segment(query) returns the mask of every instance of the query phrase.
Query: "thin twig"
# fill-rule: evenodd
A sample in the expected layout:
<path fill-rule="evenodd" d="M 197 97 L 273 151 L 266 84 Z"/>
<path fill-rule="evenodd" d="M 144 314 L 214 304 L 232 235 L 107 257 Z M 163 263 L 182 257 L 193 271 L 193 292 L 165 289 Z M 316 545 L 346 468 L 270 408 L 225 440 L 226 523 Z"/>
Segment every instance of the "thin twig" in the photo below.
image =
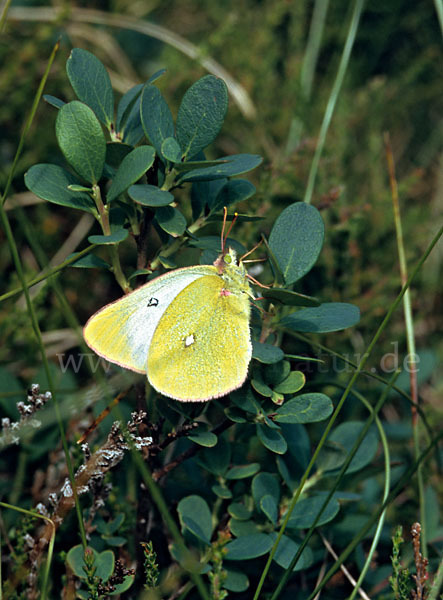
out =
<path fill-rule="evenodd" d="M 417 358 L 415 345 L 414 328 L 410 292 L 410 288 L 404 293 L 403 304 L 408 355 L 408 365 L 410 384 L 410 394 L 412 399 L 411 408 L 411 415 L 414 451 L 416 460 L 420 454 L 420 443 L 419 420 L 417 409 L 418 405 Z M 399 261 L 400 274 L 402 287 L 406 283 L 408 275 L 402 228 L 400 206 L 394 160 L 389 133 L 385 133 L 384 138 L 385 147 L 391 191 Z M 427 557 L 426 522 L 426 506 L 423 475 L 421 466 L 417 471 L 417 482 L 418 486 L 420 518 L 423 528 L 422 543 L 424 556 Z"/>
<path fill-rule="evenodd" d="M 338 556 L 327 539 L 320 533 L 321 538 L 324 544 L 328 551 L 333 557 L 335 561 L 338 559 Z M 346 567 L 342 564 L 340 568 L 346 577 L 354 588 L 356 585 L 356 581 Z M 358 590 L 359 595 L 365 600 L 371 600 L 361 587 L 359 587 Z"/>

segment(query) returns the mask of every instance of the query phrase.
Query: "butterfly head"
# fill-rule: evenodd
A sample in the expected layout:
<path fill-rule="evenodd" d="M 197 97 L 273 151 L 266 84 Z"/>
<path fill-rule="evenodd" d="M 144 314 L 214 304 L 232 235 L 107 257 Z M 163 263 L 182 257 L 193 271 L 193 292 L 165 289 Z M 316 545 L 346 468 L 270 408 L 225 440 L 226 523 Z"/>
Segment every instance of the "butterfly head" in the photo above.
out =
<path fill-rule="evenodd" d="M 214 263 L 219 275 L 221 276 L 225 283 L 226 290 L 232 293 L 237 294 L 245 293 L 253 297 L 253 295 L 248 280 L 247 272 L 242 262 L 238 260 L 236 252 L 234 249 L 229 247 L 226 252 L 219 256 Z"/>

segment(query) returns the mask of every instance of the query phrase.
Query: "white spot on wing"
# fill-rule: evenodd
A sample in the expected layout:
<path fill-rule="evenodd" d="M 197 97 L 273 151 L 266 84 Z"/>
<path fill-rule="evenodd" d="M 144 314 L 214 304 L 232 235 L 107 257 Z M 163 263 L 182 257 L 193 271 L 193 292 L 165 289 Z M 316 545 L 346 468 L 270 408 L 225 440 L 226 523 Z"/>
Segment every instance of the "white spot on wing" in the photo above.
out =
<path fill-rule="evenodd" d="M 193 334 L 189 334 L 191 335 L 186 336 L 185 341 L 185 347 L 188 347 L 192 345 L 195 341 L 194 335 Z"/>

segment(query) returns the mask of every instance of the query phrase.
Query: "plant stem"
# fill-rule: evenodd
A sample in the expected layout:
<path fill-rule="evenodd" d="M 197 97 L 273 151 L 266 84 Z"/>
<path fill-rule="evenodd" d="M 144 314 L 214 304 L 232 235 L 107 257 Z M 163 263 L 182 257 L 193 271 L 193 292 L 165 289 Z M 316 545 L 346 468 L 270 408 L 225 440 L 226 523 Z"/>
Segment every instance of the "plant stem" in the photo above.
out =
<path fill-rule="evenodd" d="M 417 408 L 419 402 L 418 393 L 417 373 L 418 369 L 417 364 L 413 320 L 410 295 L 410 288 L 404 293 L 403 304 L 406 332 L 408 357 L 409 357 L 408 365 L 410 381 L 410 392 L 412 400 L 411 407 L 411 417 L 415 460 L 420 456 L 420 441 L 419 422 Z M 400 271 L 402 286 L 407 280 L 407 265 L 405 253 L 399 199 L 394 160 L 389 134 L 385 133 L 384 138 L 393 206 Z M 420 520 L 422 528 L 421 535 L 423 557 L 427 558 L 426 514 L 424 485 L 422 465 L 417 468 L 417 478 L 419 497 Z"/>
<path fill-rule="evenodd" d="M 382 531 L 387 508 L 381 514 L 372 541 L 371 546 L 365 560 L 364 564 L 353 591 L 347 600 L 353 600 L 357 594 L 358 590 L 362 584 L 371 563 L 379 541 Z M 387 500 L 391 483 L 391 475 L 390 456 L 388 440 L 380 420 L 376 415 L 375 420 L 379 432 L 384 454 L 384 458 L 385 478 L 383 496 L 383 503 Z M 370 412 L 374 410 L 368 401 L 359 393 L 353 390 L 353 394 L 363 403 Z M 397 371 L 391 379 L 389 390 L 390 391 L 400 371 Z"/>
<path fill-rule="evenodd" d="M 111 244 L 109 248 L 109 252 L 112 266 L 112 270 L 115 278 L 125 294 L 129 292 L 131 289 L 122 269 L 118 252 L 117 244 Z M 99 219 L 104 235 L 108 236 L 112 233 L 109 220 L 109 213 L 108 206 L 105 206 L 102 200 L 99 185 L 93 185 L 93 198 L 99 214 Z"/>

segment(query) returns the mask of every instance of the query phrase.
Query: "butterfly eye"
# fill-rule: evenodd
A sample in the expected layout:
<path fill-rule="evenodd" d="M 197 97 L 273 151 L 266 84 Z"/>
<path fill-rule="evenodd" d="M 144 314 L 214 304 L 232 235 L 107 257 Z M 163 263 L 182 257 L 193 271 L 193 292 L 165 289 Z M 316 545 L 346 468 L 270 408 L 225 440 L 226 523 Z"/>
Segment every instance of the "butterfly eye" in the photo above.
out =
<path fill-rule="evenodd" d="M 224 257 L 224 262 L 227 264 L 231 264 L 232 262 L 232 258 L 229 254 L 225 256 Z"/>

